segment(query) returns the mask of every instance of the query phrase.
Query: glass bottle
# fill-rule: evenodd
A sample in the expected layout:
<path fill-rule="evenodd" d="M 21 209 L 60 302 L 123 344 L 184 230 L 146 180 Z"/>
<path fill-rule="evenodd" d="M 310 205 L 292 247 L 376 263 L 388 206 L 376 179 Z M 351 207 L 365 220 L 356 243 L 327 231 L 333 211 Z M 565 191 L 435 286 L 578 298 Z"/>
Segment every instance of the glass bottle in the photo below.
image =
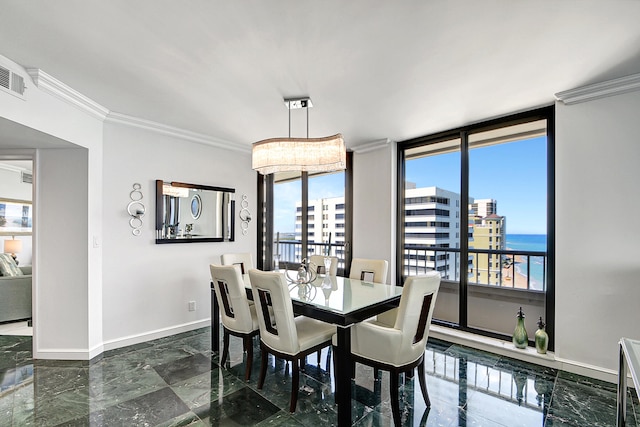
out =
<path fill-rule="evenodd" d="M 545 324 L 540 316 L 538 323 L 538 329 L 535 334 L 535 344 L 537 352 L 541 354 L 546 354 L 548 346 L 549 337 L 545 329 Z"/>
<path fill-rule="evenodd" d="M 522 310 L 522 307 L 520 307 L 517 316 L 517 322 L 512 339 L 513 344 L 516 348 L 525 349 L 528 345 L 528 337 L 524 321 L 525 316 Z"/>

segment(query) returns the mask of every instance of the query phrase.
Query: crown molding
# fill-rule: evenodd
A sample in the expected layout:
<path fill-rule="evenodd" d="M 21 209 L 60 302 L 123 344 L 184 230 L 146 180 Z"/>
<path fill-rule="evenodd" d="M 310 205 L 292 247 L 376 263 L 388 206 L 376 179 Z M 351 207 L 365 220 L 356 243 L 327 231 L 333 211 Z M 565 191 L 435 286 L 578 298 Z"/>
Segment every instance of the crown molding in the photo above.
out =
<path fill-rule="evenodd" d="M 101 105 L 73 89 L 41 70 L 34 68 L 25 69 L 37 87 L 44 92 L 72 105 L 77 108 L 101 120 L 105 119 L 109 112 L 109 110 Z"/>
<path fill-rule="evenodd" d="M 640 74 L 633 75 L 585 86 L 561 92 L 555 94 L 556 99 L 563 102 L 566 105 L 570 105 L 619 94 L 640 90 Z"/>
<path fill-rule="evenodd" d="M 387 138 L 371 141 L 359 144 L 349 147 L 354 153 L 361 154 L 369 152 L 387 147 L 391 142 L 391 140 Z"/>
<path fill-rule="evenodd" d="M 135 127 L 189 141 L 243 153 L 251 153 L 251 147 L 247 145 L 236 143 L 159 123 L 124 114 L 111 111 L 63 83 L 40 69 L 31 68 L 26 70 L 36 86 L 42 91 L 70 104 L 80 110 L 107 123 L 115 123 Z"/>
<path fill-rule="evenodd" d="M 186 130 L 156 122 L 120 113 L 110 112 L 106 117 L 105 122 L 119 124 L 138 128 L 189 141 L 203 144 L 219 148 L 230 150 L 247 154 L 251 152 L 251 146 L 237 143 Z"/>

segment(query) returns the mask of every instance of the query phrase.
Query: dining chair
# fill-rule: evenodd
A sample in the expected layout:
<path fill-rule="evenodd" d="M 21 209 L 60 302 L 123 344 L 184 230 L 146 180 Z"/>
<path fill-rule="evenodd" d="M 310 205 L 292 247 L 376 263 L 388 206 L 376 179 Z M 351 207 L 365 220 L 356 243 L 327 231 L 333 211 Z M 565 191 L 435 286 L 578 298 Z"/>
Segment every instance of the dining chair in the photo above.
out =
<path fill-rule="evenodd" d="M 310 263 L 314 265 L 316 270 L 315 272 L 318 274 L 327 274 L 330 276 L 337 276 L 338 262 L 338 258 L 334 256 L 328 258 L 332 259 L 331 260 L 330 271 L 328 272 L 325 271 L 325 267 L 324 260 L 327 257 L 320 255 L 310 255 Z"/>
<path fill-rule="evenodd" d="M 253 337 L 259 334 L 259 327 L 255 305 L 249 304 L 243 279 L 238 268 L 234 265 L 222 266 L 211 264 L 210 268 L 211 276 L 220 312 L 223 328 L 223 352 L 219 364 L 224 365 L 229 354 L 229 344 L 230 334 L 243 339 L 243 348 L 247 354 L 247 359 L 245 371 L 245 381 L 250 380 L 253 358 Z"/>
<path fill-rule="evenodd" d="M 396 426 L 401 426 L 399 406 L 399 374 L 404 373 L 412 376 L 414 368 L 418 366 L 418 377 L 423 397 L 427 407 L 431 406 L 428 394 L 424 369 L 424 355 L 432 316 L 440 284 L 441 277 L 439 272 L 433 271 L 424 275 L 408 277 L 404 285 L 398 309 L 387 313 L 395 313 L 395 318 L 393 324 L 382 323 L 376 319 L 365 321 L 353 326 L 351 332 L 351 350 L 353 361 L 371 366 L 376 370 L 380 369 L 390 371 L 390 390 L 393 419 Z"/>
<path fill-rule="evenodd" d="M 250 269 L 254 268 L 252 256 L 250 253 L 229 253 L 221 255 L 221 265 L 238 265 L 240 268 L 241 274 L 246 274 Z"/>
<path fill-rule="evenodd" d="M 386 283 L 386 280 L 388 268 L 388 261 L 384 260 L 355 258 L 352 260 L 349 278 L 378 283 Z"/>
<path fill-rule="evenodd" d="M 289 412 L 295 412 L 298 396 L 300 362 L 309 354 L 331 345 L 332 336 L 336 333 L 336 326 L 303 316 L 294 317 L 293 307 L 284 273 L 272 271 L 268 272 L 252 269 L 249 273 L 255 304 L 257 308 L 258 320 L 260 331 L 261 355 L 261 364 L 258 385 L 258 389 L 262 389 L 266 375 L 269 353 L 277 357 L 291 362 L 292 370 L 292 380 L 290 404 Z"/>

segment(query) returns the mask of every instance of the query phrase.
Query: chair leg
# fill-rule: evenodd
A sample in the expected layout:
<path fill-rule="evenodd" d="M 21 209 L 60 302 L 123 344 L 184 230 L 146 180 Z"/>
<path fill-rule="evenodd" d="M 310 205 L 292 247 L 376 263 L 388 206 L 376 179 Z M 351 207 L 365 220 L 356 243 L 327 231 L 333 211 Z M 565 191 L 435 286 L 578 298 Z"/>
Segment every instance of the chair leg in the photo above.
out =
<path fill-rule="evenodd" d="M 299 366 L 300 362 L 297 358 L 291 361 L 292 369 L 292 385 L 290 405 L 290 412 L 294 413 L 297 405 L 299 384 Z"/>
<path fill-rule="evenodd" d="M 261 364 L 259 377 L 258 382 L 258 386 L 257 384 L 258 389 L 262 389 L 265 380 L 268 360 L 268 355 L 266 349 L 267 348 L 261 347 Z"/>
<path fill-rule="evenodd" d="M 376 381 L 381 380 L 380 374 L 380 370 L 378 368 L 374 368 L 374 380 Z"/>
<path fill-rule="evenodd" d="M 223 351 L 220 363 L 221 366 L 224 366 L 225 363 L 229 353 L 229 342 L 230 336 L 226 328 L 223 332 Z"/>
<path fill-rule="evenodd" d="M 252 365 L 253 359 L 253 340 L 251 336 L 245 336 L 243 339 L 246 352 L 247 352 L 247 360 L 245 372 L 245 381 L 249 381 L 251 376 Z"/>
<path fill-rule="evenodd" d="M 424 358 L 418 366 L 418 373 L 421 390 L 422 393 L 424 398 L 425 402 L 427 408 L 430 408 L 431 405 L 426 383 L 425 372 Z"/>
<path fill-rule="evenodd" d="M 399 405 L 399 383 L 398 379 L 399 373 L 396 371 L 390 371 L 390 397 L 392 409 L 393 420 L 396 427 L 401 427 L 401 421 Z"/>
<path fill-rule="evenodd" d="M 317 353 L 317 366 L 320 366 L 321 364 L 321 350 L 318 350 Z"/>

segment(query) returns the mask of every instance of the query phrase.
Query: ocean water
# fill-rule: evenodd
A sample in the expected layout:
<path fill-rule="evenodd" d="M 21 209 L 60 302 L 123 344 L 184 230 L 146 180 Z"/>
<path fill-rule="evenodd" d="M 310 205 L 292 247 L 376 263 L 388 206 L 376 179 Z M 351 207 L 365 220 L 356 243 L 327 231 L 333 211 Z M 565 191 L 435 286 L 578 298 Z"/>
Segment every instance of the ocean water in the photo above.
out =
<path fill-rule="evenodd" d="M 506 234 L 506 249 L 510 250 L 525 251 L 547 251 L 547 236 L 538 234 Z M 531 264 L 530 268 L 531 282 L 531 289 L 542 290 L 544 281 L 544 261 L 543 257 L 530 257 Z M 525 256 L 521 262 L 516 263 L 515 271 L 526 276 L 528 263 Z"/>

